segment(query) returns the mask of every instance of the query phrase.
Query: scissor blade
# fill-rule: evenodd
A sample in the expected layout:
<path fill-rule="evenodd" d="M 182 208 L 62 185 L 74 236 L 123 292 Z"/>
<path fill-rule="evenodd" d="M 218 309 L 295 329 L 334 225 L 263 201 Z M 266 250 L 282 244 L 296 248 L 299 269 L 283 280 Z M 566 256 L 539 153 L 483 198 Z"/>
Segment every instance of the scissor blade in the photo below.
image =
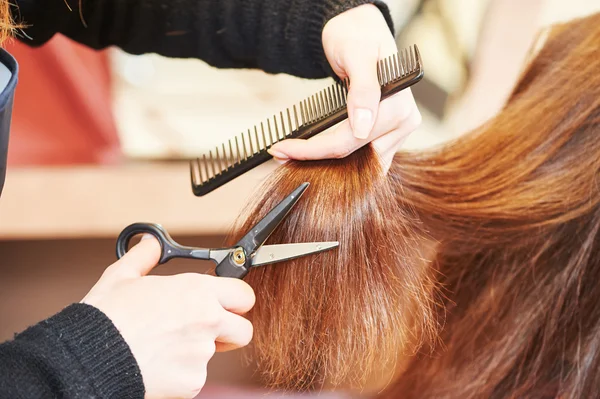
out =
<path fill-rule="evenodd" d="M 287 215 L 300 198 L 310 183 L 303 183 L 277 205 L 260 221 L 235 245 L 243 247 L 247 254 L 250 255 L 256 250 L 265 242 L 275 229 Z"/>
<path fill-rule="evenodd" d="M 339 246 L 339 242 L 323 242 L 301 243 L 280 244 L 263 246 L 257 250 L 252 260 L 252 266 L 260 266 L 292 259 L 308 255 L 325 251 Z"/>

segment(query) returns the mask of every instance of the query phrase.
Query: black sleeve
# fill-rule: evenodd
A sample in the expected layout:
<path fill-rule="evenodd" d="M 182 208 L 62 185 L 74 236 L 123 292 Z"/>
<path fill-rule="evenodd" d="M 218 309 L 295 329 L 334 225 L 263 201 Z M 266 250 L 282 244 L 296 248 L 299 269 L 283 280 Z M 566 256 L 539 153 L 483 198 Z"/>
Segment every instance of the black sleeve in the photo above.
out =
<path fill-rule="evenodd" d="M 113 399 L 143 399 L 145 394 L 142 376 L 135 360 L 127 345 L 114 325 L 103 313 L 94 307 L 83 304 L 73 304 L 54 316 L 24 331 L 11 340 L 0 345 L 0 397 L 15 399 L 75 399 Z"/>
<path fill-rule="evenodd" d="M 382 0 L 16 0 L 17 7 L 12 8 L 16 21 L 29 25 L 18 36 L 23 42 L 35 46 L 45 43 L 56 33 L 60 33 L 78 42 L 95 49 L 116 46 L 131 54 L 157 53 L 164 56 L 179 58 L 198 58 L 213 66 L 223 68 L 258 68 L 270 73 L 284 73 L 306 78 L 319 78 L 329 76 L 332 72 L 326 60 L 321 41 L 322 28 L 329 19 L 347 10 L 366 3 L 375 4 L 383 13 L 392 32 L 393 24 L 387 7 Z"/>

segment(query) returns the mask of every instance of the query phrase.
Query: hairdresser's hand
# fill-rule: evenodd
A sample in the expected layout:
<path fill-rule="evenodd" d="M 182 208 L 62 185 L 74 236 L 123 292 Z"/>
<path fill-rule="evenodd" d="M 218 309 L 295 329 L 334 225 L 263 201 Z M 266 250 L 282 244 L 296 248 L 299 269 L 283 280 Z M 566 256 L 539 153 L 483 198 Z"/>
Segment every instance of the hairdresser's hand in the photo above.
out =
<path fill-rule="evenodd" d="M 160 246 L 154 237 L 143 240 L 118 261 L 109 267 L 82 302 L 95 306 L 106 314 L 119 330 L 130 348 L 140 368 L 146 389 L 146 398 L 194 398 L 205 384 L 207 364 L 215 352 L 229 350 L 247 345 L 252 338 L 253 330 L 251 323 L 241 315 L 249 311 L 254 306 L 255 296 L 250 286 L 241 280 L 189 273 L 171 276 L 146 276 L 157 263 L 160 253 Z"/>
<path fill-rule="evenodd" d="M 349 77 L 351 82 L 348 101 L 349 119 L 326 132 L 307 140 L 285 140 L 273 146 L 270 152 L 275 158 L 308 160 L 309 159 L 342 158 L 371 141 L 383 160 L 387 171 L 394 155 L 406 137 L 421 124 L 421 116 L 409 88 L 381 102 L 377 73 L 377 62 L 397 52 L 395 40 L 381 12 L 374 5 L 366 4 L 347 11 L 333 18 L 325 25 L 322 36 L 325 53 L 335 73 L 341 78 Z"/>

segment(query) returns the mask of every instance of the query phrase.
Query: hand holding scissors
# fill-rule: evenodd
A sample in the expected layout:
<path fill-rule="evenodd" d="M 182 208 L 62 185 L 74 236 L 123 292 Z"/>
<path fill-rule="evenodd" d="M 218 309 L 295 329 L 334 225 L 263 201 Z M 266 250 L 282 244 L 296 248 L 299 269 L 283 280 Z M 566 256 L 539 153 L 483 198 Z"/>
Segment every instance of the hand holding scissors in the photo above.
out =
<path fill-rule="evenodd" d="M 120 234 L 117 240 L 117 255 L 119 259 L 126 253 L 130 240 L 136 235 L 143 233 L 151 234 L 156 237 L 161 246 L 161 256 L 158 264 L 163 264 L 174 258 L 187 258 L 203 260 L 213 260 L 217 265 L 215 271 L 217 276 L 243 279 L 251 268 L 284 261 L 321 252 L 339 246 L 339 242 L 327 242 L 295 243 L 271 245 L 263 245 L 268 238 L 302 196 L 309 183 L 303 183 L 277 205 L 261 220 L 246 233 L 233 247 L 225 248 L 204 248 L 183 246 L 174 241 L 161 225 L 149 223 L 135 223 L 125 228 Z"/>

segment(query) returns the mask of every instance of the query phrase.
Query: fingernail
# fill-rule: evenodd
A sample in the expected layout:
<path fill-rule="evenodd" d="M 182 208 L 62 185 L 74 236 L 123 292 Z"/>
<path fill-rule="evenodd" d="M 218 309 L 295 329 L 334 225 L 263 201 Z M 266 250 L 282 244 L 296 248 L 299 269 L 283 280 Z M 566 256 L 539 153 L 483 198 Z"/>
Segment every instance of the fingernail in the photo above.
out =
<path fill-rule="evenodd" d="M 286 160 L 290 158 L 286 155 L 280 152 L 269 149 L 268 152 L 274 157 L 280 160 Z"/>
<path fill-rule="evenodd" d="M 140 240 L 141 241 L 146 240 L 154 237 L 150 234 L 146 233 L 144 234 L 143 234 Z"/>
<path fill-rule="evenodd" d="M 366 139 L 369 135 L 372 128 L 373 123 L 372 118 L 372 112 L 368 109 L 359 108 L 354 111 L 353 126 L 353 132 L 355 137 L 359 139 Z"/>
<path fill-rule="evenodd" d="M 289 161 L 289 159 L 285 159 L 273 158 L 273 159 L 277 164 L 282 165 Z"/>

